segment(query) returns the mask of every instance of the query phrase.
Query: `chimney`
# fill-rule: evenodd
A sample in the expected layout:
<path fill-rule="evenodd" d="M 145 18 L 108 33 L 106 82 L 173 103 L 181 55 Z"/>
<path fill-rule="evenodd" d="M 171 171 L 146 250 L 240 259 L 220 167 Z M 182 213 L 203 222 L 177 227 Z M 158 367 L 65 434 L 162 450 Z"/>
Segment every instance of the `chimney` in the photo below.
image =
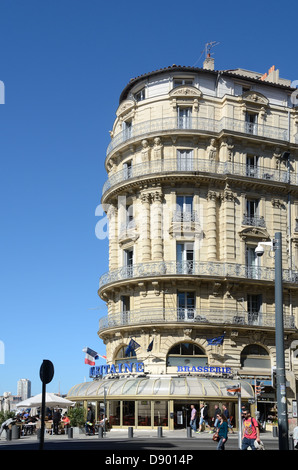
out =
<path fill-rule="evenodd" d="M 207 54 L 206 59 L 205 59 L 203 64 L 203 68 L 207 70 L 214 70 L 214 58 L 211 57 L 210 54 Z"/>

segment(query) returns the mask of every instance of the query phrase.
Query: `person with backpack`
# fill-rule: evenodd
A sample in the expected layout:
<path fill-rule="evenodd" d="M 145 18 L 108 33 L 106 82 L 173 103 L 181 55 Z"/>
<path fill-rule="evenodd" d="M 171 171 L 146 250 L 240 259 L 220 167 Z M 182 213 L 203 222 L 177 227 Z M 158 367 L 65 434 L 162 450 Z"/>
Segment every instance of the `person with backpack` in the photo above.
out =
<path fill-rule="evenodd" d="M 252 450 L 257 450 L 257 449 L 254 444 L 256 440 L 260 445 L 260 435 L 259 426 L 257 420 L 250 415 L 250 411 L 245 409 L 242 413 L 244 419 L 243 420 L 243 432 L 242 445 L 241 450 L 247 450 L 249 446 Z"/>

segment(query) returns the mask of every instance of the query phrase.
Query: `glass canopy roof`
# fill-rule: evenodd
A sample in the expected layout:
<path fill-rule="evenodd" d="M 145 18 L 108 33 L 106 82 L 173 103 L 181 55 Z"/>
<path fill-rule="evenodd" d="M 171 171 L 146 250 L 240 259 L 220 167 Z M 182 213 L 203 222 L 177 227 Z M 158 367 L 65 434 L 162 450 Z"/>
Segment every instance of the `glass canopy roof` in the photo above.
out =
<path fill-rule="evenodd" d="M 148 377 L 125 377 L 109 379 L 101 379 L 76 385 L 71 388 L 68 393 L 67 398 L 72 399 L 97 398 L 103 398 L 105 388 L 107 399 L 129 399 L 148 397 L 157 398 L 163 397 L 168 399 L 177 397 L 178 398 L 232 398 L 227 392 L 228 387 L 237 385 L 237 383 L 241 383 L 241 396 L 248 399 L 254 397 L 254 392 L 250 383 L 245 381 L 240 381 L 228 379 L 206 378 L 195 376 L 176 377 L 170 376 L 152 376 Z"/>

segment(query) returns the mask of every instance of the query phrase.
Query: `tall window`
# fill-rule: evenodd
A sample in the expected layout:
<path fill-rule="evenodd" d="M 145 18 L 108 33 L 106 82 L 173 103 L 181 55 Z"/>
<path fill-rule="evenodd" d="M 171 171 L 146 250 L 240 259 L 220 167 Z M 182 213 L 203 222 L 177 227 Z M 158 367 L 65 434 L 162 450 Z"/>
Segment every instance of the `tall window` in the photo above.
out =
<path fill-rule="evenodd" d="M 181 243 L 179 242 L 176 246 L 176 254 L 177 268 L 177 272 L 183 274 L 191 274 L 193 273 L 194 265 L 194 244 L 190 242 Z"/>
<path fill-rule="evenodd" d="M 124 271 L 124 275 L 127 277 L 131 277 L 133 273 L 133 248 L 128 249 L 124 250 L 124 266 L 125 270 Z"/>
<path fill-rule="evenodd" d="M 121 296 L 121 304 L 122 320 L 122 324 L 127 324 L 129 321 L 130 303 L 130 297 L 128 296 Z"/>
<path fill-rule="evenodd" d="M 193 292 L 184 292 L 178 291 L 177 295 L 178 311 L 178 320 L 185 320 L 183 321 L 193 320 L 195 315 L 195 293 Z"/>
<path fill-rule="evenodd" d="M 259 264 L 260 266 L 260 258 L 256 255 L 255 251 L 255 247 L 247 246 L 246 247 L 246 274 L 248 278 L 257 279 L 259 279 L 260 275 L 259 271 L 260 269 Z"/>
<path fill-rule="evenodd" d="M 257 133 L 257 125 L 258 115 L 257 113 L 247 112 L 246 115 L 246 132 L 252 134 L 256 135 Z"/>
<path fill-rule="evenodd" d="M 132 136 L 132 121 L 124 121 L 122 124 L 123 140 L 127 140 L 131 138 Z"/>
<path fill-rule="evenodd" d="M 124 180 L 128 179 L 132 177 L 132 160 L 126 161 L 128 162 L 123 163 L 123 178 Z"/>
<path fill-rule="evenodd" d="M 178 128 L 181 129 L 190 129 L 192 128 L 191 123 L 192 125 L 192 108 L 190 107 L 178 107 Z"/>
<path fill-rule="evenodd" d="M 176 209 L 175 213 L 176 219 L 175 221 L 190 221 L 192 220 L 193 208 L 193 196 L 183 196 L 177 195 L 176 200 Z"/>
<path fill-rule="evenodd" d="M 259 157 L 255 155 L 247 155 L 246 160 L 246 172 L 247 176 L 256 177 L 258 177 L 258 161 Z"/>
<path fill-rule="evenodd" d="M 262 299 L 262 295 L 260 294 L 248 294 L 247 297 L 248 320 L 248 323 L 252 325 L 260 325 L 261 323 L 261 315 Z"/>
<path fill-rule="evenodd" d="M 193 151 L 191 150 L 177 150 L 177 170 L 180 171 L 193 171 Z"/>

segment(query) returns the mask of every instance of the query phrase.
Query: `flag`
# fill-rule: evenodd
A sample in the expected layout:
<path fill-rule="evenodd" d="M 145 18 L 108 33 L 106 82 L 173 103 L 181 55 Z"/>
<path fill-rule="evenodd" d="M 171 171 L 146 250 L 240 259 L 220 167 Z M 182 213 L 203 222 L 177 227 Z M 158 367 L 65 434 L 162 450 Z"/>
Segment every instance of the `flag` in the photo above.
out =
<path fill-rule="evenodd" d="M 107 358 L 107 356 L 99 355 L 98 353 L 98 356 L 106 360 Z"/>
<path fill-rule="evenodd" d="M 224 339 L 224 336 L 226 335 L 220 335 L 222 336 L 215 337 L 208 340 L 207 338 L 207 341 L 208 345 L 219 345 L 223 343 Z"/>
<path fill-rule="evenodd" d="M 137 342 L 132 339 L 131 339 L 127 348 L 126 347 L 125 356 L 127 357 L 132 352 L 136 349 L 140 347 L 140 346 Z"/>
<path fill-rule="evenodd" d="M 82 350 L 82 351 L 86 353 L 85 358 L 85 364 L 94 365 L 95 365 L 95 360 L 99 358 L 99 357 L 98 353 L 91 349 L 87 347 Z"/>
<path fill-rule="evenodd" d="M 152 351 L 153 347 L 153 344 L 154 340 L 152 340 L 149 345 L 147 349 L 147 353 L 148 352 Z"/>

